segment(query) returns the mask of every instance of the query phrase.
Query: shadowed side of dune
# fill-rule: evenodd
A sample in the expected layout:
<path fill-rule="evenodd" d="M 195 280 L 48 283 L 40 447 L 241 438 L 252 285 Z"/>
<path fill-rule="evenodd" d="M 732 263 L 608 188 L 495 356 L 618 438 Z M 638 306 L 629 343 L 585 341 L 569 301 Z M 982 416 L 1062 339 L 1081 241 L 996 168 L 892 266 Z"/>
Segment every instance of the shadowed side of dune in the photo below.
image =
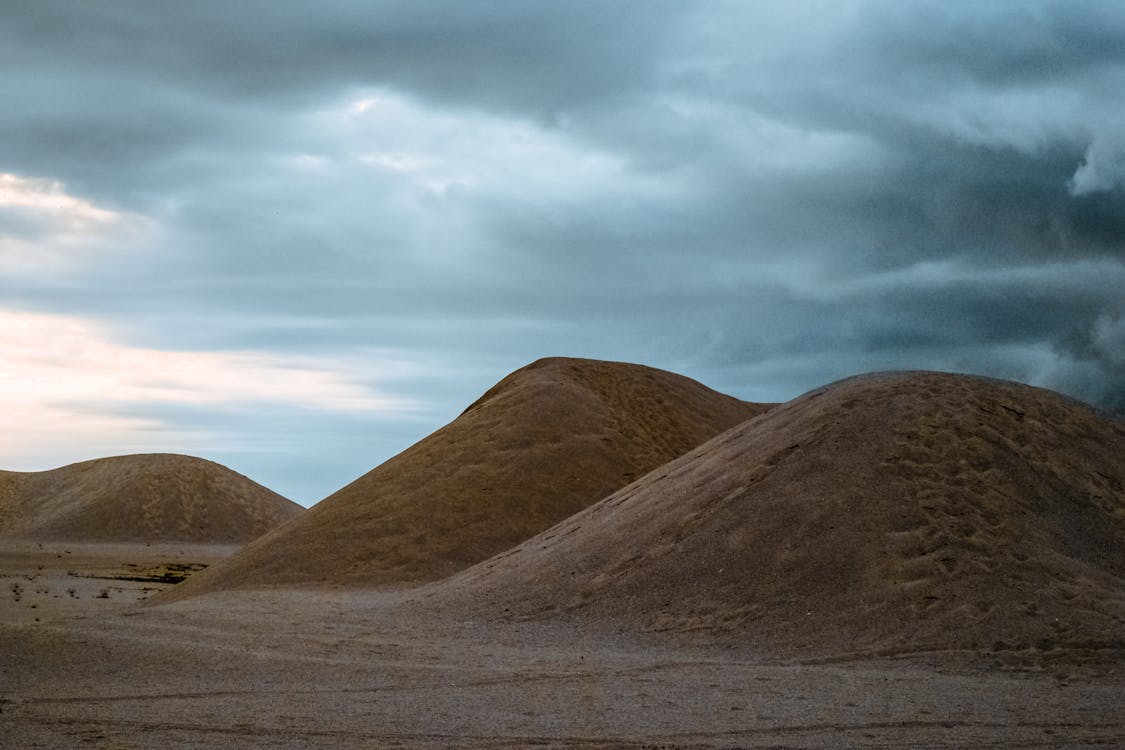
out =
<path fill-rule="evenodd" d="M 616 631 L 661 633 L 670 638 L 748 644 L 815 655 L 855 652 L 908 653 L 932 649 L 1059 656 L 1122 654 L 1125 647 L 1125 425 L 1055 393 L 1012 383 L 936 373 L 895 373 L 851 379 L 818 389 L 716 438 L 529 541 L 428 589 L 423 603 L 450 614 L 529 619 L 565 618 Z"/>
<path fill-rule="evenodd" d="M 118 541 L 167 541 L 234 543 L 249 541 L 305 512 L 302 507 L 224 466 L 203 459 L 173 454 L 142 454 L 91 460 L 44 472 L 0 472 L 0 534 L 33 539 L 97 542 Z"/>
<path fill-rule="evenodd" d="M 167 593 L 164 600 L 217 589 L 311 583 L 362 585 L 411 583 L 442 578 L 519 543 L 724 430 L 764 411 L 766 407 L 725 396 L 685 377 L 643 366 L 579 359 L 553 358 L 536 362 L 506 377 L 451 423 L 313 507 L 303 519 L 257 541 L 231 559 Z"/>

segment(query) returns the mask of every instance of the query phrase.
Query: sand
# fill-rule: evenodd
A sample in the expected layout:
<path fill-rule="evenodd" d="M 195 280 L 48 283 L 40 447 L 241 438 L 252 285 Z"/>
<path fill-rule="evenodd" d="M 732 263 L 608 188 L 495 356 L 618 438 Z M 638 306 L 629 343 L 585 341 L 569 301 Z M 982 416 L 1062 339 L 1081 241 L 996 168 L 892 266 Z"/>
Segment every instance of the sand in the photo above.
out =
<path fill-rule="evenodd" d="M 1047 391 L 1011 383 L 933 373 L 891 373 L 844 380 L 756 414 L 516 546 L 441 579 L 364 585 L 354 580 L 240 583 L 193 596 L 171 596 L 246 556 L 231 545 L 41 543 L 0 538 L 0 747 L 347 747 L 776 747 L 1077 748 L 1125 746 L 1125 461 L 1125 423 Z M 483 447 L 441 438 L 415 467 L 437 466 L 452 476 Z M 499 414 L 507 386 L 489 394 L 465 416 Z M 590 387 L 562 378 L 531 391 L 551 394 L 560 382 L 580 404 Z M 502 453 L 509 461 L 538 444 L 537 420 L 528 420 L 529 440 Z M 657 424 L 664 405 L 654 399 L 638 411 Z M 484 429 L 452 432 L 457 437 L 519 434 Z M 176 585 L 151 580 L 169 572 L 190 577 Z"/>
<path fill-rule="evenodd" d="M 217 463 L 194 457 L 171 454 L 142 454 L 90 460 L 43 472 L 0 472 L 0 536 L 37 540 L 173 542 L 243 543 L 305 512 L 302 507 L 243 476 Z"/>
<path fill-rule="evenodd" d="M 440 579 L 520 543 L 726 429 L 765 411 L 769 405 L 745 403 L 676 374 L 632 364 L 563 358 L 539 360 L 509 375 L 465 410 L 461 417 L 322 501 L 299 520 L 257 540 L 229 562 L 212 569 L 177 590 L 177 596 L 237 588 L 302 584 L 361 585 L 415 583 Z"/>
<path fill-rule="evenodd" d="M 1012 383 L 936 373 L 896 373 L 852 379 L 819 389 L 730 430 L 533 539 L 426 591 L 436 610 L 482 614 L 503 612 L 522 619 L 568 618 L 603 630 L 658 633 L 677 641 L 754 646 L 803 658 L 835 658 L 858 654 L 938 654 L 995 663 L 1117 663 L 1125 654 L 1125 426 L 1059 394 Z"/>
<path fill-rule="evenodd" d="M 671 747 L 767 747 L 816 748 L 1116 747 L 1125 742 L 1125 722 L 1119 708 L 1125 677 L 1077 666 L 1064 674 L 1032 668 L 939 667 L 907 658 L 859 658 L 833 664 L 779 657 L 748 647 L 702 647 L 628 634 L 593 633 L 562 619 L 529 622 L 421 617 L 409 592 L 350 588 L 339 590 L 238 591 L 193 598 L 173 605 L 141 608 L 114 593 L 108 601 L 82 596 L 79 609 L 57 610 L 37 623 L 11 617 L 10 601 L 0 613 L 0 747 L 208 748 L 557 747 L 612 748 Z M 119 547 L 111 558 L 146 563 L 163 558 L 140 546 L 133 559 Z M 14 573 L 11 549 L 3 557 L 7 575 Z M 75 549 L 71 553 L 97 559 L 97 550 Z"/>
<path fill-rule="evenodd" d="M 229 556 L 239 549 L 239 544 L 159 543 L 150 544 L 128 543 L 38 542 L 0 537 L 0 623 L 7 625 L 27 625 L 57 621 L 72 616 L 80 618 L 104 616 L 133 608 L 148 597 Z"/>

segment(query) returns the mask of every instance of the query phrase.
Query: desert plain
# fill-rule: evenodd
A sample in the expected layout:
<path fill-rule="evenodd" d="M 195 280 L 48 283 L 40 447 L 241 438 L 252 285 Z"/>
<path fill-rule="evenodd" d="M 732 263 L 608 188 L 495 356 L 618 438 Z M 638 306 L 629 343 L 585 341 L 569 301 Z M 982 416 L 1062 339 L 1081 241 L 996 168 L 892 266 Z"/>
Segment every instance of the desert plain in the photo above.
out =
<path fill-rule="evenodd" d="M 1125 741 L 1125 423 L 1056 394 L 1014 383 L 938 373 L 883 373 L 836 382 L 781 405 L 741 403 L 677 375 L 616 363 L 551 358 L 511 374 L 448 426 L 306 511 L 218 465 L 184 457 L 146 456 L 103 460 L 38 474 L 0 473 L 0 746 L 14 748 L 325 747 L 1121 747 Z"/>

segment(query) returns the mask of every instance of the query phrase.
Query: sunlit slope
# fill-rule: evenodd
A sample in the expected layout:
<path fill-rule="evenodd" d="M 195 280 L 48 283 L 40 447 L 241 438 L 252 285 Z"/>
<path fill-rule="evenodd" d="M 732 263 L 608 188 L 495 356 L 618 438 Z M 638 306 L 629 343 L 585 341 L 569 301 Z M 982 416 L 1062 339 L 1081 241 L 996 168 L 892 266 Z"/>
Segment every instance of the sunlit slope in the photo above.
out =
<path fill-rule="evenodd" d="M 719 393 L 685 377 L 638 365 L 554 357 L 536 362 L 505 377 L 454 421 L 313 507 L 304 518 L 266 537 L 169 594 L 176 597 L 210 590 L 280 584 L 324 583 L 362 585 L 412 583 L 442 578 L 521 542 L 726 429 L 766 409 Z"/>
<path fill-rule="evenodd" d="M 916 652 L 932 649 L 996 653 L 1078 654 L 1119 653 L 1125 644 L 1125 425 L 1055 393 L 1014 383 L 936 373 L 898 373 L 858 377 L 818 389 L 733 429 L 531 540 L 440 584 L 429 595 L 442 611 L 517 618 L 570 618 L 618 631 L 663 633 L 669 637 L 743 643 L 815 653 Z"/>
<path fill-rule="evenodd" d="M 0 472 L 0 534 L 45 540 L 106 541 L 183 541 L 217 543 L 246 542 L 303 513 L 305 509 L 230 469 L 204 459 L 172 454 L 142 454 L 99 459 L 78 463 L 49 471 L 28 473 Z"/>

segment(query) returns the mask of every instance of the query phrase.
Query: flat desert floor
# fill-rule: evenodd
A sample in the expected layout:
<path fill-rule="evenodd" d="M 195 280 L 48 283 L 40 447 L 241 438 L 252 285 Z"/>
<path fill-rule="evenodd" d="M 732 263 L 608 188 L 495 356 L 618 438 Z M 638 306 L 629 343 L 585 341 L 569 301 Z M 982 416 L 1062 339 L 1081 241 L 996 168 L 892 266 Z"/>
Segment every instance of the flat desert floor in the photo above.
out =
<path fill-rule="evenodd" d="M 1125 674 L 1105 667 L 1064 669 L 986 668 L 957 654 L 926 654 L 905 659 L 782 660 L 746 649 L 677 645 L 632 634 L 581 632 L 562 622 L 448 621 L 419 605 L 410 591 L 290 590 L 221 593 L 163 606 L 143 606 L 143 598 L 170 584 L 163 581 L 231 554 L 231 546 L 44 545 L 0 541 L 0 746 L 13 748 L 412 747 L 1125 747 Z"/>

